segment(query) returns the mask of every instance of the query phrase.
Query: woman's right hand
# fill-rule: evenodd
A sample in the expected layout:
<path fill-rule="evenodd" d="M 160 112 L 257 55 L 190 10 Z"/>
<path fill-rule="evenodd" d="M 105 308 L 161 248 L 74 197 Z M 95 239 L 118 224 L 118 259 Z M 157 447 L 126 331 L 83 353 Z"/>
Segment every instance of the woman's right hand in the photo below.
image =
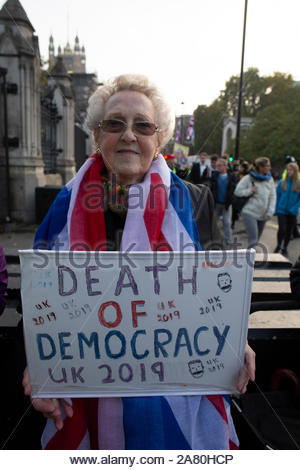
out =
<path fill-rule="evenodd" d="M 67 403 L 64 399 L 38 398 L 31 398 L 31 402 L 33 406 L 37 411 L 42 412 L 44 416 L 53 420 L 57 430 L 61 430 L 63 427 L 63 419 L 60 404 L 65 412 L 66 416 L 71 418 L 73 415 L 73 410 L 71 405 Z M 22 382 L 24 390 L 25 395 L 30 396 L 32 391 L 32 390 L 29 378 L 28 368 L 26 367 L 24 373 Z"/>
<path fill-rule="evenodd" d="M 254 184 L 252 187 L 252 192 L 253 194 L 257 192 L 257 188 Z"/>

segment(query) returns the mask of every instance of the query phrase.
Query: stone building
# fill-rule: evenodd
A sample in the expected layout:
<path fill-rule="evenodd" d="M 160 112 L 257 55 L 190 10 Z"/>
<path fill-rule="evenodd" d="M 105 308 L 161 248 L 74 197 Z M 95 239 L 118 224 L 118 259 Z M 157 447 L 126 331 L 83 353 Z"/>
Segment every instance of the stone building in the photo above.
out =
<path fill-rule="evenodd" d="M 58 58 L 50 74 L 46 72 L 44 74 L 46 78 L 46 85 L 41 89 L 42 93 L 42 131 L 47 133 L 47 117 L 46 120 L 44 114 L 48 110 L 51 114 L 48 125 L 53 125 L 55 138 L 50 139 L 49 146 L 47 141 L 42 134 L 43 155 L 45 166 L 44 172 L 48 175 L 56 175 L 55 184 L 64 184 L 75 175 L 75 146 L 74 133 L 75 111 L 75 102 L 70 77 L 66 70 L 61 58 Z M 56 178 L 58 174 L 60 179 Z"/>
<path fill-rule="evenodd" d="M 88 103 L 89 98 L 99 85 L 96 73 L 86 73 L 86 58 L 84 46 L 80 46 L 78 35 L 75 37 L 74 48 L 72 49 L 68 41 L 63 50 L 59 44 L 56 54 L 55 50 L 54 39 L 52 34 L 49 39 L 49 44 L 48 48 L 49 54 L 49 74 L 53 75 L 52 68 L 58 59 L 61 59 L 66 70 L 71 79 L 71 83 L 75 101 L 75 150 L 76 170 L 80 167 L 84 161 L 93 151 L 92 140 L 89 131 L 86 126 L 85 122 Z"/>
<path fill-rule="evenodd" d="M 224 155 L 227 151 L 229 144 L 231 140 L 236 138 L 237 128 L 237 121 L 236 117 L 232 116 L 229 116 L 225 117 L 223 122 L 222 145 L 221 154 Z M 242 117 L 240 123 L 240 129 L 244 131 L 245 131 L 249 130 L 252 124 L 252 118 Z"/>
<path fill-rule="evenodd" d="M 86 72 L 86 58 L 84 46 L 80 46 L 78 36 L 75 37 L 74 49 L 71 48 L 68 41 L 66 45 L 63 49 L 58 45 L 57 54 L 55 54 L 55 49 L 53 36 L 51 35 L 49 39 L 49 70 L 52 75 L 52 68 L 58 58 L 61 58 L 67 72 L 70 76 L 72 80 L 72 84 L 75 100 L 75 116 L 76 122 L 83 124 L 86 116 L 86 111 L 89 97 L 96 89 L 98 85 L 98 79 L 96 74 Z"/>
<path fill-rule="evenodd" d="M 41 150 L 40 103 L 40 55 L 38 41 L 35 31 L 22 6 L 18 0 L 8 0 L 0 11 L 0 60 L 1 74 L 0 111 L 1 115 L 0 122 L 0 218 L 6 220 L 12 219 L 30 222 L 34 220 L 34 190 L 36 186 L 45 185 L 46 181 Z"/>
<path fill-rule="evenodd" d="M 88 98 L 98 85 L 96 74 L 86 74 L 85 48 L 80 46 L 76 36 L 74 50 L 68 43 L 63 50 L 59 47 L 56 55 L 52 35 L 49 44 L 49 61 L 51 65 L 49 71 L 41 70 L 41 62 L 38 41 L 35 31 L 26 13 L 19 0 L 8 0 L 0 11 L 0 201 L 0 221 L 11 220 L 31 223 L 36 220 L 36 203 L 43 191 L 37 192 L 35 188 L 44 189 L 50 186 L 58 189 L 74 176 L 75 172 L 92 151 L 91 139 L 85 121 Z"/>

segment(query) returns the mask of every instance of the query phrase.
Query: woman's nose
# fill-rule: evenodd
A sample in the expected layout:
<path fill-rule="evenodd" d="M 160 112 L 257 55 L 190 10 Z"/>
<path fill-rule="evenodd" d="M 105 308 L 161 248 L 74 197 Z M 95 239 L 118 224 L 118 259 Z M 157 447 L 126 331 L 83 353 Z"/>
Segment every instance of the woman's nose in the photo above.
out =
<path fill-rule="evenodd" d="M 135 133 L 134 133 L 132 128 L 131 125 L 127 125 L 126 129 L 124 131 L 121 136 L 122 140 L 127 141 L 125 142 L 130 142 L 138 140 L 137 139 Z"/>

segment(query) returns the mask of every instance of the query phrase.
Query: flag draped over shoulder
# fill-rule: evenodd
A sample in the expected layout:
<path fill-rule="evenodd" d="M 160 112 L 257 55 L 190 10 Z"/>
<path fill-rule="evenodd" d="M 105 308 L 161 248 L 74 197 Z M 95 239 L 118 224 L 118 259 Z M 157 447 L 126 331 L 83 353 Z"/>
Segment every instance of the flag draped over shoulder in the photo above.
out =
<path fill-rule="evenodd" d="M 220 395 L 209 396 L 181 396 L 113 398 L 72 398 L 73 418 L 64 417 L 64 428 L 57 432 L 52 420 L 48 420 L 42 436 L 42 448 L 47 449 L 187 449 L 235 449 L 239 445 L 230 413 L 230 403 Z M 177 251 L 201 249 L 189 193 L 183 182 L 170 171 L 161 155 L 152 164 L 142 183 L 130 186 L 128 208 L 121 244 L 121 251 L 129 250 L 134 251 L 170 250 Z M 106 250 L 106 235 L 103 208 L 104 191 L 101 181 L 101 173 L 103 166 L 102 158 L 95 154 L 87 160 L 74 178 L 62 189 L 36 233 L 34 248 L 71 250 Z"/>

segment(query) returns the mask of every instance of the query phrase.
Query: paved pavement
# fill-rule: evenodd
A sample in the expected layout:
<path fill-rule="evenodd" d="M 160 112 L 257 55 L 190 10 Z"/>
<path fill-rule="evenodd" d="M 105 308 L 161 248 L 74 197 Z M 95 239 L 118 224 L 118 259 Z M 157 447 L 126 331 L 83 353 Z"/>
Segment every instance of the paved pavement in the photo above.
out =
<path fill-rule="evenodd" d="M 17 224 L 10 225 L 8 224 L 4 227 L 0 227 L 0 241 L 5 251 L 6 255 L 17 255 L 18 249 L 31 249 L 37 225 L 15 225 Z M 266 226 L 260 241 L 266 248 L 269 252 L 273 252 L 276 245 L 276 235 L 278 226 L 277 223 L 277 218 L 274 216 L 271 220 L 267 222 Z M 235 225 L 233 236 L 234 241 L 241 244 L 238 248 L 246 248 L 247 244 L 247 239 L 242 220 L 238 220 Z M 294 263 L 300 254 L 300 237 L 299 239 L 295 239 L 290 242 L 288 250 L 288 258 Z"/>
<path fill-rule="evenodd" d="M 28 249 L 32 248 L 34 236 L 37 226 L 33 225 L 13 224 L 11 227 L 8 223 L 5 227 L 1 227 L 3 231 L 0 231 L 0 241 L 6 255 L 17 255 L 18 249 Z"/>

